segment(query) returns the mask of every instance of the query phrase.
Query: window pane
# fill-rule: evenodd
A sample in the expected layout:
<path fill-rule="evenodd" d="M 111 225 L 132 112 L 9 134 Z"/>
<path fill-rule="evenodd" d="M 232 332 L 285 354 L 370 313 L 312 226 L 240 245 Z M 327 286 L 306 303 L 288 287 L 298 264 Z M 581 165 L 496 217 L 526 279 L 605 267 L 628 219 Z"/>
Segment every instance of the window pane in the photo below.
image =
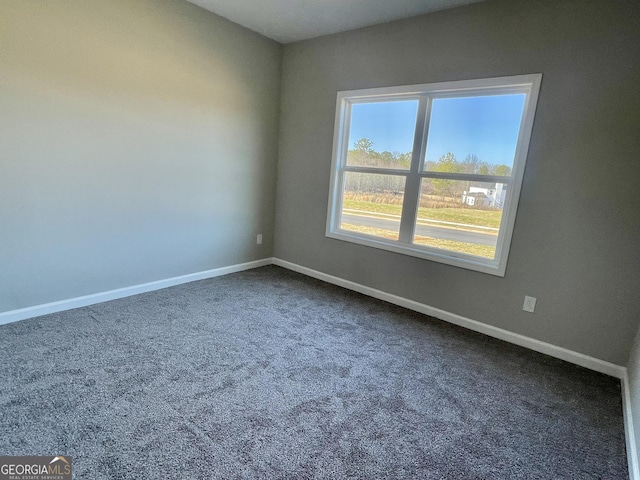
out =
<path fill-rule="evenodd" d="M 495 255 L 497 239 L 502 216 L 502 209 L 506 196 L 507 185 L 502 183 L 486 183 L 424 178 L 422 181 L 418 214 L 413 243 L 455 252 L 493 259 Z"/>
<path fill-rule="evenodd" d="M 437 98 L 432 101 L 425 162 L 425 170 L 432 171 L 509 176 L 512 170 L 526 94 L 510 94 L 503 95 L 444 98 Z"/>
<path fill-rule="evenodd" d="M 404 176 L 347 172 L 345 178 L 341 220 L 341 229 L 389 239 L 397 240 L 399 235 L 400 220 L 404 195 L 405 181 Z"/>
<path fill-rule="evenodd" d="M 410 166 L 414 139 L 418 105 L 418 100 L 365 103 L 357 103 L 352 105 L 347 158 L 347 166 L 362 166 L 408 170 Z"/>

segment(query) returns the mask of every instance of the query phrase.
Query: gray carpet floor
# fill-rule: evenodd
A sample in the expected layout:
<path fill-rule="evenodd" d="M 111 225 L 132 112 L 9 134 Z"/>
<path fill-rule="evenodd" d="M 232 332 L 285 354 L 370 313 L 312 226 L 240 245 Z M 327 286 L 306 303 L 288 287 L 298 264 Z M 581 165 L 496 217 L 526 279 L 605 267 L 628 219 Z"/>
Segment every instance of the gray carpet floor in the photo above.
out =
<path fill-rule="evenodd" d="M 0 326 L 0 455 L 71 455 L 76 479 L 392 478 L 449 479 L 628 479 L 619 381 L 618 380 L 276 267 L 270 266 L 60 313 Z"/>

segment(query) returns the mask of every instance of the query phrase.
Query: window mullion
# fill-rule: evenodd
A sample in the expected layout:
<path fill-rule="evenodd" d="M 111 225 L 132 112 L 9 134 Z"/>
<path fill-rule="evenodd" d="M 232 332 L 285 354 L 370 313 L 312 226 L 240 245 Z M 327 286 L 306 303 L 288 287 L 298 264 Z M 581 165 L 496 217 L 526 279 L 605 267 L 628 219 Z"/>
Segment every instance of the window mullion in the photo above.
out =
<path fill-rule="evenodd" d="M 421 179 L 419 173 L 423 151 L 423 142 L 425 134 L 425 130 L 428 102 L 428 96 L 421 96 L 418 108 L 412 155 L 411 166 L 408 174 L 406 180 L 402 212 L 399 233 L 399 242 L 409 244 L 413 241 L 415 226 L 415 220 L 417 216 L 417 212 Z"/>
<path fill-rule="evenodd" d="M 478 174 L 454 173 L 444 172 L 424 171 L 420 173 L 421 177 L 437 179 L 455 180 L 476 182 L 495 183 L 500 183 L 509 184 L 512 180 L 511 176 L 488 175 Z"/>
<path fill-rule="evenodd" d="M 409 172 L 407 170 L 403 170 L 387 168 L 373 167 L 350 166 L 346 166 L 341 170 L 344 172 L 363 173 L 376 174 L 395 175 L 399 175 L 406 176 Z"/>

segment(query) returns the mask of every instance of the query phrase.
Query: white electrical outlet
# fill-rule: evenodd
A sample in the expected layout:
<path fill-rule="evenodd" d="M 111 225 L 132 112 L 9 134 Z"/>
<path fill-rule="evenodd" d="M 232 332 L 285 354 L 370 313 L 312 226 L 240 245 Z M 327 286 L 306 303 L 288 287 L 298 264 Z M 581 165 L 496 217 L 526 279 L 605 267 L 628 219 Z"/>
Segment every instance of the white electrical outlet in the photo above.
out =
<path fill-rule="evenodd" d="M 536 302 L 536 298 L 535 297 L 525 296 L 523 307 L 523 310 L 532 313 L 535 311 Z"/>
<path fill-rule="evenodd" d="M 257 236 L 256 241 L 258 245 L 261 245 L 263 241 L 263 235 L 261 234 L 257 234 Z"/>

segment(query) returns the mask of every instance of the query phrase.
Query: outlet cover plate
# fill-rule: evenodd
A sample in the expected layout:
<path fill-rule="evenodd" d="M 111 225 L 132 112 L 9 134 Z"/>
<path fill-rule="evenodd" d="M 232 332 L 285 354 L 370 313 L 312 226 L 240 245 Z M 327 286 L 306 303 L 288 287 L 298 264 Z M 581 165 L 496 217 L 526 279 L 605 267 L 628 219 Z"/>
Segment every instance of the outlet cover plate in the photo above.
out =
<path fill-rule="evenodd" d="M 534 313 L 537 299 L 535 297 L 525 296 L 523 307 L 523 310 L 532 313 Z"/>

